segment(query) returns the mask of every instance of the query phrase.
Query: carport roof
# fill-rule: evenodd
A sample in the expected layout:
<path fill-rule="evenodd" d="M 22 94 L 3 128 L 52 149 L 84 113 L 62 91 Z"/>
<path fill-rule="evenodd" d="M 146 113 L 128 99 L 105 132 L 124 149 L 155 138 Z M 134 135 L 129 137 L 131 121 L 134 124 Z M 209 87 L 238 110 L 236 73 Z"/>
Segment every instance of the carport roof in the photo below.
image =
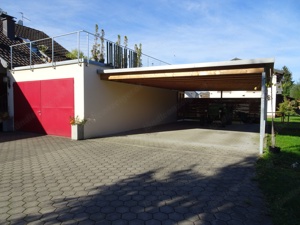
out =
<path fill-rule="evenodd" d="M 259 58 L 261 59 L 237 60 L 218 62 L 201 63 L 161 66 L 117 69 L 111 69 L 97 70 L 102 80 L 103 80 L 127 83 L 132 84 L 149 86 L 182 91 L 205 91 L 203 90 L 212 91 L 216 90 L 223 91 L 246 90 L 261 90 L 261 85 L 262 73 L 265 71 L 268 79 L 273 72 L 274 68 L 274 58 Z"/>

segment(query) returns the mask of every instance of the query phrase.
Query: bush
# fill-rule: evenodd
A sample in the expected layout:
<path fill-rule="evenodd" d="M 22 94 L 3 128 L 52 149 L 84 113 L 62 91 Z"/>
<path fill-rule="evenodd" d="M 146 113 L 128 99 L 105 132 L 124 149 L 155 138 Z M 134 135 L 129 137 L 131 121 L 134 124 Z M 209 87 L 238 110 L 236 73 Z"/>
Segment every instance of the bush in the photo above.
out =
<path fill-rule="evenodd" d="M 297 104 L 295 100 L 289 100 L 285 97 L 283 102 L 279 104 L 278 110 L 280 113 L 284 113 L 284 115 L 296 115 L 295 109 L 296 111 L 297 107 Z"/>
<path fill-rule="evenodd" d="M 73 49 L 72 51 L 67 53 L 66 56 L 67 58 L 72 59 L 78 59 L 78 51 L 77 49 Z M 80 51 L 79 54 L 79 58 L 86 58 L 84 55 L 84 53 Z"/>

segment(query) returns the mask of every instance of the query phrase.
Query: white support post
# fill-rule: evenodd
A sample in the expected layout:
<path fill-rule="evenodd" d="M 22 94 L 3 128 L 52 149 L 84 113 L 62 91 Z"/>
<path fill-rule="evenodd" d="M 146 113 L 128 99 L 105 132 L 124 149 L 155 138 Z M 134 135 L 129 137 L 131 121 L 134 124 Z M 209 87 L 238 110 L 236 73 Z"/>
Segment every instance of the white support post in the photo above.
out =
<path fill-rule="evenodd" d="M 262 154 L 263 154 L 264 141 L 265 137 L 266 118 L 266 74 L 264 71 L 262 74 L 261 91 L 261 98 L 260 123 L 260 140 L 259 153 Z"/>

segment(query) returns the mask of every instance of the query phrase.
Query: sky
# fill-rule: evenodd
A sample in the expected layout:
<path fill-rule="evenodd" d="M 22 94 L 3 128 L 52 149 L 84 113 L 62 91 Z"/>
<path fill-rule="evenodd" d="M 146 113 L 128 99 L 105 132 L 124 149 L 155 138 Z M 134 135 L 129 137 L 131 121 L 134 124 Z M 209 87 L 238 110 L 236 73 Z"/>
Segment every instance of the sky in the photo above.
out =
<path fill-rule="evenodd" d="M 20 11 L 25 18 L 24 25 L 35 29 L 42 30 L 51 37 L 75 31 L 84 30 L 94 33 L 96 24 L 105 31 L 105 38 L 115 42 L 118 34 L 129 38 L 128 47 L 133 48 L 134 44 L 142 43 L 142 51 L 146 54 L 172 64 L 180 64 L 210 62 L 227 61 L 237 57 L 241 59 L 268 58 L 275 58 L 275 69 L 282 69 L 283 66 L 287 66 L 292 74 L 294 82 L 300 82 L 300 0 L 253 0 L 249 1 L 241 0 L 137 0 L 53 0 L 49 1 L 33 0 L 0 0 L 0 8 L 8 14 L 15 17 L 17 21 L 22 18 Z"/>

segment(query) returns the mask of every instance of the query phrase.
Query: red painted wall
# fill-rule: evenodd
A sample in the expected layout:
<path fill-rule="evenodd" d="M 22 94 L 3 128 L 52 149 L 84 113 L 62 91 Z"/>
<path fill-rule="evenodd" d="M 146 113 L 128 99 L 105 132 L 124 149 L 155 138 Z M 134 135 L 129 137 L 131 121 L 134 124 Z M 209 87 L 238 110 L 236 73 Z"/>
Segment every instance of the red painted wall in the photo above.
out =
<path fill-rule="evenodd" d="M 69 122 L 69 117 L 74 115 L 74 81 L 72 77 L 67 79 L 57 79 L 53 80 L 31 81 L 14 83 L 14 111 L 15 129 L 17 130 L 33 132 L 44 134 L 48 134 L 69 137 L 71 136 L 71 130 Z"/>
<path fill-rule="evenodd" d="M 24 131 L 40 133 L 44 134 L 45 132 L 41 124 L 40 109 L 40 82 L 33 81 L 35 82 L 26 82 L 14 83 L 13 87 L 14 89 L 14 124 L 15 130 L 19 130 Z"/>

